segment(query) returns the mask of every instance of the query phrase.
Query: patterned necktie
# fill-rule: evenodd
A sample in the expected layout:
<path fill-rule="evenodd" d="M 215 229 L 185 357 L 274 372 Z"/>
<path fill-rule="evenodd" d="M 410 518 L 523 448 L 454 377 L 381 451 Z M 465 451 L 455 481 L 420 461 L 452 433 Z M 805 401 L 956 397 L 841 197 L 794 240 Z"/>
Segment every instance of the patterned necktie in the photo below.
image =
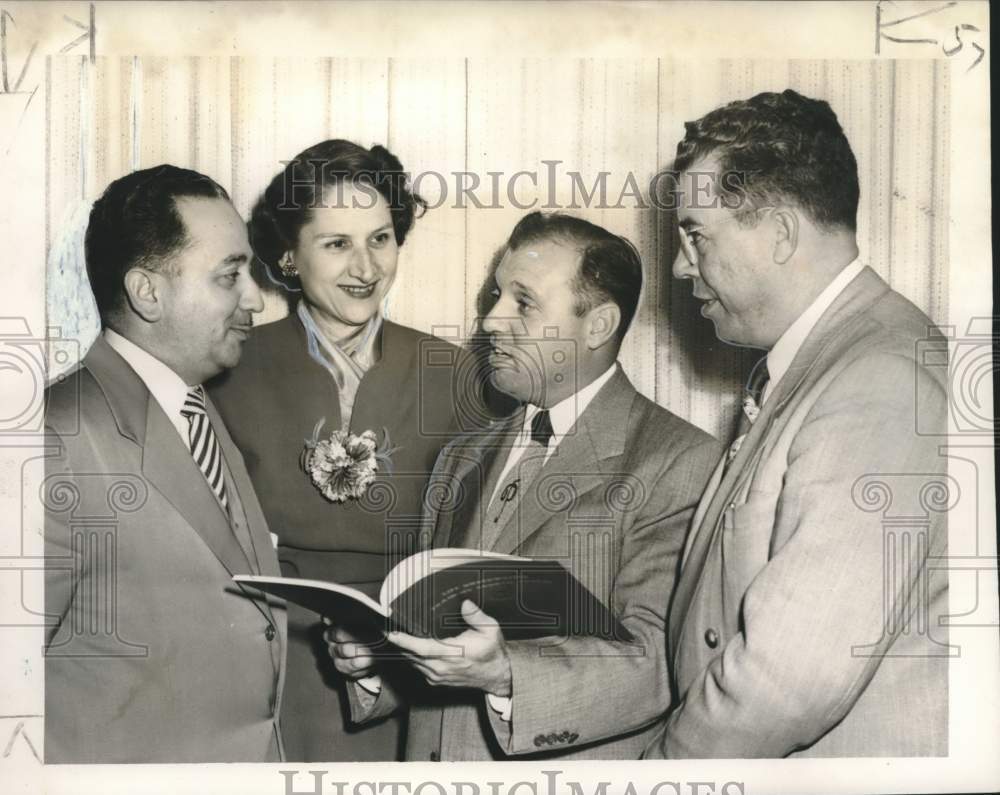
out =
<path fill-rule="evenodd" d="M 204 391 L 200 385 L 189 388 L 181 413 L 188 421 L 189 446 L 192 455 L 223 508 L 229 513 L 221 451 L 218 441 L 206 412 Z"/>
<path fill-rule="evenodd" d="M 548 410 L 541 410 L 534 415 L 531 424 L 531 440 L 520 459 L 508 472 L 502 483 L 495 492 L 487 511 L 482 541 L 483 549 L 491 549 L 509 517 L 515 511 L 518 498 L 534 479 L 544 464 L 549 441 L 553 434 L 550 418 Z"/>
<path fill-rule="evenodd" d="M 760 402 L 769 377 L 765 356 L 755 365 L 744 391 L 736 437 L 728 450 L 727 459 L 727 467 L 735 457 L 760 410 Z"/>

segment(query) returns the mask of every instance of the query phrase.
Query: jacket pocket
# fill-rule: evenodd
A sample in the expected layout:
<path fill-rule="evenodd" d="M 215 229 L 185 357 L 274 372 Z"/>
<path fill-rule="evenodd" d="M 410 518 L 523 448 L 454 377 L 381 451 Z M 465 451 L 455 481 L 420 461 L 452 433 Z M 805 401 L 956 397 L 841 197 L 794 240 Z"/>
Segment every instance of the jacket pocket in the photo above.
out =
<path fill-rule="evenodd" d="M 751 492 L 746 502 L 739 504 L 730 504 L 724 512 L 722 542 L 721 546 L 724 596 L 727 617 L 735 614 L 749 585 L 768 561 L 770 544 L 779 493 Z"/>

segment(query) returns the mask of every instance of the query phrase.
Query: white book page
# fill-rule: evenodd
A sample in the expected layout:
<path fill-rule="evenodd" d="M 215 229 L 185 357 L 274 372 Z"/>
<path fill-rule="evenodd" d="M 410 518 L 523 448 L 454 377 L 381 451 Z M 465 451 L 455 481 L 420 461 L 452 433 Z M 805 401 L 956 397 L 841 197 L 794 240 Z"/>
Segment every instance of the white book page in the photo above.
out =
<path fill-rule="evenodd" d="M 360 591 L 352 587 L 326 581 L 300 578 L 289 578 L 278 576 L 256 575 L 234 575 L 232 579 L 236 582 L 246 584 L 252 587 L 264 583 L 268 583 L 285 586 L 299 586 L 325 590 L 331 592 L 345 594 L 364 604 L 376 612 L 387 617 L 391 614 L 389 609 L 383 606 Z"/>

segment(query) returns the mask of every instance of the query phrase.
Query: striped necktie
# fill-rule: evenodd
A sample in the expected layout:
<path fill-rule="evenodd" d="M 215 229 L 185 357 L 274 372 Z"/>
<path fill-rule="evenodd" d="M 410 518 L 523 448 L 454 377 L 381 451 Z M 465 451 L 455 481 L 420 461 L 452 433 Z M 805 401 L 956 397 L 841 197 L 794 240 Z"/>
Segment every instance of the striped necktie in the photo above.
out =
<path fill-rule="evenodd" d="M 222 460 L 221 450 L 216 436 L 206 412 L 204 391 L 200 385 L 189 388 L 181 413 L 188 421 L 189 446 L 192 455 L 223 508 L 228 512 L 228 504 Z"/>

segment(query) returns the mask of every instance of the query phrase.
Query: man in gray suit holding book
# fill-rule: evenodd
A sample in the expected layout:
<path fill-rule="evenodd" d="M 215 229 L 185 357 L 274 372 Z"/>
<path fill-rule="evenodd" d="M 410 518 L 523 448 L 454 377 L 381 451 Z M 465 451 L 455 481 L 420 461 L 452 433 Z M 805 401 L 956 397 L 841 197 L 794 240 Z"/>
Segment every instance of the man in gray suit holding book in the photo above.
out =
<path fill-rule="evenodd" d="M 491 340 L 490 363 L 494 385 L 521 401 L 522 407 L 484 433 L 462 436 L 441 451 L 429 491 L 455 496 L 428 507 L 434 547 L 463 547 L 557 560 L 616 613 L 633 637 L 630 642 L 582 635 L 507 641 L 495 621 L 467 600 L 461 610 L 469 629 L 447 642 L 390 632 L 388 637 L 430 687 L 399 691 L 387 676 L 373 682 L 373 652 L 336 628 L 330 650 L 340 671 L 361 681 L 350 689 L 355 720 L 370 720 L 409 705 L 408 760 L 485 760 L 527 755 L 543 758 L 592 759 L 636 758 L 649 740 L 656 721 L 671 705 L 665 657 L 665 622 L 681 550 L 692 514 L 720 448 L 711 437 L 638 394 L 617 361 L 621 341 L 636 311 L 642 282 L 641 260 L 629 242 L 579 218 L 535 212 L 522 219 L 514 229 L 495 274 L 495 304 L 482 325 Z M 614 699 L 597 696 L 613 684 Z"/>

